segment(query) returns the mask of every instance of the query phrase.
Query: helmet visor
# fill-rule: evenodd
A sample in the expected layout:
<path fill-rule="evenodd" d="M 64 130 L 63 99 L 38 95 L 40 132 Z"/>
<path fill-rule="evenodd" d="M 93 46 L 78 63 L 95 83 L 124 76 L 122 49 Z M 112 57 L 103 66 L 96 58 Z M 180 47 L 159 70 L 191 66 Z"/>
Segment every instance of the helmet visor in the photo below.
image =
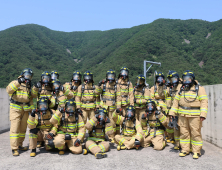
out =
<path fill-rule="evenodd" d="M 51 79 L 51 76 L 49 75 L 46 75 L 42 76 L 42 82 L 45 83 L 49 83 Z"/>
<path fill-rule="evenodd" d="M 48 108 L 48 103 L 44 102 L 40 103 L 39 102 L 38 109 L 41 111 L 46 111 Z"/>
<path fill-rule="evenodd" d="M 66 106 L 66 112 L 73 113 L 74 113 L 75 109 L 75 106 L 73 105 L 70 105 Z"/>
<path fill-rule="evenodd" d="M 80 75 L 76 74 L 74 75 L 73 76 L 73 80 L 76 81 L 80 80 L 80 78 L 81 80 Z"/>
<path fill-rule="evenodd" d="M 170 82 L 173 83 L 177 83 L 178 82 L 178 78 L 176 77 L 172 77 L 171 79 L 170 77 Z"/>
<path fill-rule="evenodd" d="M 136 81 L 137 85 L 143 85 L 145 81 L 144 79 L 137 79 L 137 83 Z"/>
<path fill-rule="evenodd" d="M 59 78 L 58 74 L 52 73 L 51 75 L 51 79 L 55 80 Z"/>
<path fill-rule="evenodd" d="M 115 74 L 112 73 L 108 73 L 107 75 L 107 79 L 110 80 L 115 80 Z"/>
<path fill-rule="evenodd" d="M 126 70 L 122 70 L 121 69 L 120 74 L 124 76 L 128 76 L 128 71 Z"/>
<path fill-rule="evenodd" d="M 28 72 L 25 72 L 23 75 L 26 80 L 31 80 L 32 78 L 32 74 Z"/>
<path fill-rule="evenodd" d="M 53 90 L 58 90 L 60 87 L 60 82 L 54 82 L 53 85 Z"/>
<path fill-rule="evenodd" d="M 191 83 L 193 81 L 193 77 L 191 76 L 184 76 L 183 78 L 183 82 L 187 84 Z"/>
<path fill-rule="evenodd" d="M 90 75 L 85 75 L 84 78 L 84 80 L 92 80 L 92 76 Z"/>

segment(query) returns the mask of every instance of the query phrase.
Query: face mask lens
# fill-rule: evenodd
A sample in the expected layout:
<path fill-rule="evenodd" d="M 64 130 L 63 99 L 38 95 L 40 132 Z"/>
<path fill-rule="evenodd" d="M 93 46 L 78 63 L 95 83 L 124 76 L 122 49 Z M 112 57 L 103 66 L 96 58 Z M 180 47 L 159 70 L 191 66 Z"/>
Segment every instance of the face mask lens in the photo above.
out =
<path fill-rule="evenodd" d="M 113 74 L 108 74 L 107 77 L 108 80 L 114 80 L 115 79 L 115 75 Z"/>
<path fill-rule="evenodd" d="M 67 106 L 66 111 L 69 112 L 74 112 L 75 108 L 74 106 Z"/>
<path fill-rule="evenodd" d="M 49 76 L 42 76 L 42 82 L 46 83 L 50 82 L 51 77 Z"/>
<path fill-rule="evenodd" d="M 73 80 L 77 80 L 76 81 L 80 80 L 80 76 L 76 74 L 77 75 L 73 75 Z"/>
<path fill-rule="evenodd" d="M 92 76 L 88 75 L 84 76 L 84 79 L 87 80 L 91 80 L 92 78 Z"/>
<path fill-rule="evenodd" d="M 158 82 L 162 82 L 163 81 L 163 77 L 158 77 L 157 80 Z"/>
<path fill-rule="evenodd" d="M 171 77 L 171 83 L 177 83 L 178 82 L 178 78 L 177 77 L 173 77 L 172 79 Z"/>
<path fill-rule="evenodd" d="M 51 79 L 56 80 L 54 79 L 58 79 L 58 75 L 54 74 L 52 74 L 51 77 Z"/>
<path fill-rule="evenodd" d="M 192 78 L 191 76 L 184 76 L 183 79 L 184 83 L 191 83 L 193 79 Z"/>
<path fill-rule="evenodd" d="M 47 110 L 48 106 L 48 104 L 46 103 L 39 103 L 39 109 L 40 111 L 44 111 Z"/>
<path fill-rule="evenodd" d="M 124 70 L 121 70 L 121 75 L 124 76 L 128 76 L 128 71 Z"/>
<path fill-rule="evenodd" d="M 26 72 L 25 74 L 24 72 L 24 78 L 27 80 L 31 80 L 32 78 L 32 74 Z"/>
<path fill-rule="evenodd" d="M 137 79 L 137 85 L 142 85 L 144 82 L 145 81 L 141 79 Z"/>
<path fill-rule="evenodd" d="M 58 90 L 60 86 L 60 83 L 56 82 L 57 83 L 53 83 L 53 88 L 54 90 Z"/>

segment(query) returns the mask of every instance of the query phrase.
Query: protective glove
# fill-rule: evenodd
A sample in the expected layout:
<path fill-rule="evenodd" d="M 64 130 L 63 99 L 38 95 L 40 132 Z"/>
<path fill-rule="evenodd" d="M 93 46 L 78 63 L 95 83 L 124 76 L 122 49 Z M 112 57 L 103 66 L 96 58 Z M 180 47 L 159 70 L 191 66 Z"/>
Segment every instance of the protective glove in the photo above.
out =
<path fill-rule="evenodd" d="M 74 145 L 77 147 L 80 146 L 81 142 L 82 141 L 77 138 L 75 142 L 74 141 Z"/>
<path fill-rule="evenodd" d="M 59 110 L 61 113 L 65 113 L 65 112 L 64 108 L 59 108 Z"/>
<path fill-rule="evenodd" d="M 156 111 L 155 114 L 156 115 L 160 115 L 162 113 L 160 111 Z"/>
<path fill-rule="evenodd" d="M 34 117 L 35 117 L 36 111 L 34 108 L 31 112 L 31 116 Z"/>
<path fill-rule="evenodd" d="M 102 80 L 98 83 L 98 86 L 100 86 L 105 83 L 105 80 L 104 79 Z"/>
<path fill-rule="evenodd" d="M 35 85 L 36 88 L 41 88 L 42 86 L 41 82 L 37 82 Z"/>
<path fill-rule="evenodd" d="M 19 84 L 24 83 L 25 83 L 25 79 L 22 77 L 18 78 L 18 80 Z"/>
<path fill-rule="evenodd" d="M 71 86 L 71 90 L 75 90 L 79 87 L 76 86 Z"/>
<path fill-rule="evenodd" d="M 33 128 L 35 129 L 30 129 L 30 133 L 35 134 L 37 134 L 40 129 L 38 128 Z"/>
<path fill-rule="evenodd" d="M 78 109 L 76 110 L 78 114 L 82 116 L 82 110 L 80 109 Z"/>
<path fill-rule="evenodd" d="M 53 139 L 54 134 L 52 133 L 48 133 L 46 136 L 46 137 L 48 140 Z"/>
<path fill-rule="evenodd" d="M 134 102 L 135 104 L 137 99 L 135 98 L 134 98 Z"/>
<path fill-rule="evenodd" d="M 136 139 L 135 140 L 135 144 L 136 148 L 139 148 L 140 146 L 140 141 Z"/>
<path fill-rule="evenodd" d="M 116 113 L 119 113 L 123 111 L 123 109 L 121 108 L 117 108 L 116 111 Z"/>

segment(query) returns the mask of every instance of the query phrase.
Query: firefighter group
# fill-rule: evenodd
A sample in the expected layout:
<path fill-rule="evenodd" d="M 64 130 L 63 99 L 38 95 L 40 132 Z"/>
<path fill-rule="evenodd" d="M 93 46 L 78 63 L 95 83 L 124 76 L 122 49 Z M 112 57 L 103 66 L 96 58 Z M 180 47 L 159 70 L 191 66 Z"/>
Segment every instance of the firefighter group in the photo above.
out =
<path fill-rule="evenodd" d="M 180 150 L 179 156 L 184 157 L 189 154 L 192 153 L 194 159 L 198 159 L 201 153 L 203 143 L 201 133 L 202 122 L 206 119 L 208 108 L 208 99 L 204 88 L 198 83 L 193 72 L 188 69 L 183 73 L 181 79 L 177 71 L 169 71 L 166 78 L 162 72 L 155 73 L 155 85 L 150 88 L 146 85 L 144 75 L 141 74 L 137 76 L 135 87 L 129 80 L 129 69 L 126 67 L 122 67 L 117 78 L 115 71 L 111 69 L 107 71 L 106 78 L 100 81 L 98 85 L 94 84 L 92 72 L 87 71 L 82 75 L 79 71 L 75 71 L 70 81 L 62 85 L 59 80 L 59 74 L 56 70 L 51 72 L 44 71 L 41 76 L 41 80 L 32 86 L 31 81 L 34 74 L 30 68 L 24 69 L 17 80 L 10 82 L 6 89 L 10 97 L 10 143 L 13 156 L 19 156 L 19 151 L 24 151 L 29 149 L 23 146 L 27 127 L 29 128 L 29 141 L 30 157 L 36 157 L 36 148 L 44 147 L 48 151 L 54 148 L 58 150 L 59 155 L 63 155 L 68 148 L 74 154 L 83 154 L 92 153 L 97 159 L 106 158 L 110 147 L 110 143 L 114 143 L 118 151 L 123 150 L 138 149 L 141 147 L 153 147 L 154 150 L 163 150 L 167 142 L 174 144 L 174 150 Z"/>

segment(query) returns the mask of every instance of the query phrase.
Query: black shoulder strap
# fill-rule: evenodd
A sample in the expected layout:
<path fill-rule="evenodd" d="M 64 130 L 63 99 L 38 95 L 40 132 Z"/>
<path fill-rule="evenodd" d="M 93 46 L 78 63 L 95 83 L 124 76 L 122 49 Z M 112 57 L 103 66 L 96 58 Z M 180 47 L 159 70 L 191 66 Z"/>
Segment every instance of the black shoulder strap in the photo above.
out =
<path fill-rule="evenodd" d="M 106 123 L 110 123 L 110 119 L 108 117 L 106 120 Z"/>
<path fill-rule="evenodd" d="M 84 92 L 85 88 L 85 84 L 82 84 L 82 95 Z"/>

